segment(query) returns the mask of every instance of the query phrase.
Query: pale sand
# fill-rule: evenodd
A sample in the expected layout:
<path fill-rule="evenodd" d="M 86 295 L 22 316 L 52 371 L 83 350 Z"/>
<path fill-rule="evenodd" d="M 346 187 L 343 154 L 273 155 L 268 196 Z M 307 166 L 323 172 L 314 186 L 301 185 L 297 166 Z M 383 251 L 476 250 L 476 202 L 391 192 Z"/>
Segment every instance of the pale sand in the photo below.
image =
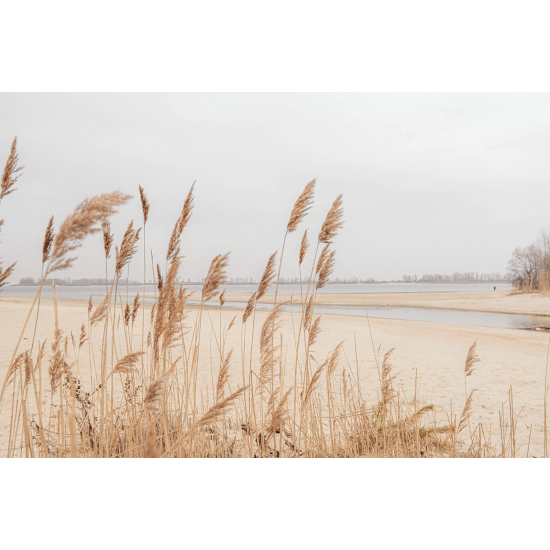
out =
<path fill-rule="evenodd" d="M 353 305 L 433 308 L 476 311 L 500 313 L 508 313 L 538 315 L 550 315 L 550 296 L 546 296 L 536 293 L 515 293 L 508 291 L 500 291 L 486 292 L 475 292 L 388 293 L 364 294 L 317 294 L 316 303 L 320 305 Z M 226 300 L 233 302 L 247 302 L 251 294 L 239 293 L 226 293 Z M 278 302 L 289 300 L 300 303 L 300 294 L 279 294 Z M 273 301 L 273 295 L 266 295 L 259 301 L 269 303 Z"/>
<path fill-rule="evenodd" d="M 543 412 L 544 384 L 549 335 L 532 331 L 370 318 L 370 332 L 367 318 L 323 315 L 322 332 L 313 352 L 320 360 L 342 340 L 349 365 L 342 362 L 354 375 L 357 371 L 354 337 L 356 338 L 362 394 L 372 403 L 377 399 L 378 377 L 373 349 L 381 346 L 382 353 L 395 346 L 393 360 L 399 386 L 412 400 L 417 372 L 418 393 L 423 404 L 433 403 L 443 421 L 443 410 L 447 411 L 452 400 L 454 413 L 459 416 L 465 401 L 464 386 L 464 362 L 469 346 L 477 339 L 481 361 L 468 381 L 468 391 L 475 388 L 472 424 L 482 423 L 496 435 L 499 422 L 499 411 L 507 400 L 509 388 L 513 386 L 515 411 L 520 413 L 517 441 L 522 448 L 520 453 L 524 457 L 532 425 L 530 455 L 541 456 L 543 443 Z M 430 304 L 454 304 L 457 309 L 465 309 L 467 305 L 476 310 L 528 313 L 546 313 L 545 305 L 550 299 L 534 295 L 508 296 L 504 293 L 482 293 L 403 294 L 366 296 L 369 304 L 384 305 L 420 305 L 421 300 L 428 298 Z M 28 299 L 0 298 L 0 378 L 3 383 L 7 366 L 30 304 Z M 72 333 L 78 338 L 81 323 L 87 323 L 87 304 L 81 301 L 58 300 L 60 327 L 66 335 Z M 231 385 L 233 389 L 242 383 L 240 356 L 241 312 L 233 310 L 222 310 L 222 322 L 226 327 L 236 314 L 236 325 L 229 334 L 226 350 L 234 346 L 237 356 L 232 365 Z M 202 378 L 208 381 L 217 374 L 215 342 L 211 336 L 211 326 L 207 315 L 203 324 L 203 335 L 200 366 Z M 52 341 L 54 321 L 52 300 L 42 300 L 37 339 Z M 291 356 L 293 348 L 293 323 L 300 323 L 296 314 L 285 313 L 282 317 L 282 333 Z M 0 455 L 4 454 L 9 427 L 10 412 L 5 403 L 0 418 Z M 319 295 L 325 303 L 357 303 L 361 295 Z M 82 379 L 86 385 L 87 353 L 85 346 L 81 355 Z M 30 323 L 19 351 L 29 348 L 33 323 Z M 141 343 L 141 311 L 136 325 L 135 350 Z M 217 331 L 219 320 L 219 310 L 208 309 Z M 257 311 L 256 331 L 268 313 Z M 100 337 L 98 332 L 93 339 L 94 347 L 99 346 Z M 44 389 L 49 384 L 44 373 Z M 45 389 L 44 396 L 48 400 L 49 392 Z M 194 321 L 192 312 L 189 321 Z M 506 417 L 509 410 L 506 402 Z M 210 360 L 214 356 L 213 368 Z"/>

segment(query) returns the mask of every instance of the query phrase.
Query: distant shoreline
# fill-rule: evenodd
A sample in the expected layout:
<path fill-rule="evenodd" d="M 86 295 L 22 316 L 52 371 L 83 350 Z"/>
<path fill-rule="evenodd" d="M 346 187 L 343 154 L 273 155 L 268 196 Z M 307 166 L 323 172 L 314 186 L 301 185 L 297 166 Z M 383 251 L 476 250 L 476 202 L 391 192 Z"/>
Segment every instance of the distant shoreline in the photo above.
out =
<path fill-rule="evenodd" d="M 511 284 L 512 280 L 485 280 L 483 281 L 399 281 L 341 282 L 332 281 L 327 283 L 327 285 L 347 285 L 351 286 L 360 285 L 391 284 L 421 285 L 425 284 L 440 285 L 451 285 L 462 284 L 466 285 L 485 284 Z M 56 281 L 56 286 L 72 287 L 105 286 L 105 282 L 101 283 L 65 283 Z M 223 286 L 247 286 L 260 284 L 258 280 L 250 282 L 227 282 Z M 35 283 L 21 284 L 13 284 L 7 286 L 9 287 L 36 287 L 40 286 L 40 282 Z M 190 282 L 180 282 L 184 285 L 192 285 L 199 286 L 203 285 L 203 281 L 192 281 Z M 280 282 L 278 286 L 301 284 L 298 280 L 297 282 Z M 144 282 L 129 282 L 128 286 L 143 286 Z M 147 282 L 145 286 L 155 286 L 155 283 Z M 303 285 L 309 281 L 302 281 Z M 126 285 L 128 283 L 124 282 L 120 284 Z M 46 283 L 51 283 L 51 281 L 46 281 Z"/>

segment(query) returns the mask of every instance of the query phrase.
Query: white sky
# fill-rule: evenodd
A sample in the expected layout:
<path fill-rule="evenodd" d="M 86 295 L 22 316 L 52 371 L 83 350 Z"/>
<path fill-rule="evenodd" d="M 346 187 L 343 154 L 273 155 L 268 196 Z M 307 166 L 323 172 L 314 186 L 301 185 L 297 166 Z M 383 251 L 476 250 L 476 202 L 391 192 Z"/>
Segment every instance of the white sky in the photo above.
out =
<path fill-rule="evenodd" d="M 192 181 L 197 180 L 195 210 L 182 239 L 183 279 L 204 277 L 213 256 L 231 250 L 229 276 L 259 277 L 270 254 L 280 248 L 291 208 L 308 180 L 318 178 L 314 209 L 286 246 L 283 276 L 297 276 L 297 249 L 304 229 L 308 228 L 313 241 L 331 203 L 339 193 L 344 193 L 345 225 L 335 242 L 337 261 L 334 277 L 400 278 L 403 274 L 450 273 L 456 271 L 503 272 L 514 247 L 530 243 L 541 228 L 549 225 L 550 135 L 550 94 L 258 94 L 0 94 L 0 162 L 5 163 L 13 137 L 18 136 L 20 160 L 25 169 L 15 192 L 0 204 L 0 217 L 5 219 L 0 246 L 3 266 L 18 261 L 12 283 L 24 276 L 39 277 L 43 234 L 51 214 L 58 225 L 83 198 L 117 189 L 136 197 L 112 220 L 117 244 L 130 220 L 142 224 L 137 185 L 143 185 L 151 203 L 146 244 L 162 267 L 170 235 Z M 101 236 L 87 239 L 74 268 L 56 275 L 75 278 L 104 276 Z M 131 268 L 132 278 L 142 278 L 142 248 Z"/>

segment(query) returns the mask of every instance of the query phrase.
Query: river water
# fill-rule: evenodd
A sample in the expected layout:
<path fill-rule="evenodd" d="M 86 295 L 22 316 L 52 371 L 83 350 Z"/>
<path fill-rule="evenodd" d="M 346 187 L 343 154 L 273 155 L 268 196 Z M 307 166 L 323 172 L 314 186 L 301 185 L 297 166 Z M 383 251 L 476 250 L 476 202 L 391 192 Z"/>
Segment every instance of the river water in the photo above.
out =
<path fill-rule="evenodd" d="M 315 314 L 339 315 L 408 320 L 483 326 L 501 328 L 530 329 L 537 327 L 550 327 L 550 317 L 427 308 L 403 307 L 359 306 L 319 305 L 315 307 Z M 320 290 L 320 293 L 334 294 L 365 293 L 434 292 L 469 292 L 492 291 L 495 285 L 498 290 L 508 290 L 512 288 L 510 284 L 478 283 L 462 284 L 456 283 L 444 284 L 382 283 L 378 284 L 332 284 Z M 62 298 L 88 300 L 91 295 L 94 302 L 102 301 L 105 296 L 105 286 L 69 286 L 57 285 L 56 289 L 57 297 Z M 39 288 L 35 286 L 10 286 L 5 288 L 1 295 L 5 297 L 33 297 Z M 228 293 L 251 293 L 257 289 L 257 285 L 227 285 L 225 288 Z M 279 293 L 290 294 L 300 294 L 300 285 L 282 284 L 279 288 Z M 128 290 L 129 299 L 133 299 L 136 293 L 143 293 L 143 285 L 129 285 Z M 246 306 L 246 302 L 226 302 L 225 308 L 242 309 Z M 202 287 L 198 285 L 188 285 L 188 290 L 194 292 L 198 299 Z M 52 298 L 52 287 L 43 287 L 42 296 Z M 300 305 L 284 306 L 286 311 L 301 312 Z M 270 310 L 272 305 L 260 303 L 256 307 L 261 310 Z M 124 303 L 126 296 L 126 285 L 119 289 Z M 154 294 L 155 288 L 151 285 L 146 285 L 145 292 Z M 146 303 L 152 303 L 155 298 L 146 298 Z M 274 287 L 270 287 L 269 292 L 274 293 Z M 190 300 L 191 305 L 198 301 Z M 215 302 L 207 305 L 216 306 Z"/>

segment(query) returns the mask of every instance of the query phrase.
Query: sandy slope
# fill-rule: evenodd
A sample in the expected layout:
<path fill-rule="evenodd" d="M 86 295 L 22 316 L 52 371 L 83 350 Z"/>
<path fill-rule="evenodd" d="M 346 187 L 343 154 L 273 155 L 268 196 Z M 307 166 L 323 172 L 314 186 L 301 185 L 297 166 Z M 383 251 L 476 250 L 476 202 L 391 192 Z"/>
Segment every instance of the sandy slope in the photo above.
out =
<path fill-rule="evenodd" d="M 515 412 L 521 411 L 518 426 L 518 442 L 525 452 L 532 426 L 530 454 L 542 454 L 543 392 L 549 334 L 530 331 L 383 319 L 370 319 L 370 329 L 366 318 L 324 315 L 322 321 L 322 334 L 313 352 L 320 360 L 343 339 L 346 359 L 341 363 L 356 376 L 358 369 L 362 394 L 373 401 L 377 398 L 378 378 L 373 347 L 384 352 L 395 346 L 393 361 L 399 385 L 411 399 L 413 395 L 416 375 L 421 402 L 435 404 L 439 411 L 448 410 L 451 400 L 454 413 L 459 415 L 465 401 L 463 368 L 468 348 L 477 339 L 481 361 L 468 381 L 468 390 L 475 388 L 473 423 L 482 422 L 496 432 L 503 403 L 507 402 L 509 389 L 513 386 Z M 527 305 L 532 302 L 539 313 L 550 299 L 531 295 L 511 296 L 497 292 L 489 293 L 429 294 L 430 304 L 469 306 L 490 311 L 532 312 Z M 4 380 L 8 363 L 29 307 L 29 299 L 0 298 L 0 382 Z M 203 325 L 203 338 L 200 367 L 202 379 L 209 382 L 216 375 L 218 367 L 210 317 L 217 328 L 219 311 L 209 310 Z M 71 330 L 77 339 L 81 324 L 87 322 L 86 302 L 59 300 L 60 328 L 70 337 Z M 36 339 L 52 339 L 54 323 L 52 300 L 43 300 Z M 223 310 L 222 322 L 226 327 L 236 314 L 236 325 L 229 334 L 226 350 L 233 347 L 239 357 L 241 333 L 240 312 L 233 310 Z M 294 340 L 293 325 L 297 323 L 296 317 L 286 312 L 283 316 L 282 333 L 291 355 Z M 0 418 L 0 455 L 4 454 L 4 448 L 9 428 L 10 408 L 4 405 Z M 422 298 L 418 295 L 368 295 L 367 300 L 407 300 L 410 305 Z M 240 360 L 236 359 L 232 366 L 231 384 L 234 389 L 242 382 Z M 358 300 L 357 295 L 321 296 L 328 303 L 342 303 L 343 299 Z M 87 374 L 88 351 L 81 353 L 82 378 L 85 384 L 90 384 Z M 24 336 L 21 351 L 28 349 L 32 333 L 30 326 Z M 134 349 L 141 344 L 141 315 L 134 341 Z M 256 327 L 257 332 L 267 313 L 257 312 Z M 44 396 L 48 399 L 48 379 L 45 371 L 43 380 Z M 99 334 L 93 334 L 94 347 L 99 345 Z M 116 351 L 123 355 L 124 348 Z"/>
<path fill-rule="evenodd" d="M 491 292 L 442 292 L 420 293 L 387 293 L 365 294 L 317 294 L 316 304 L 337 305 L 397 306 L 464 310 L 503 313 L 550 315 L 550 296 L 544 296 L 538 293 L 516 294 L 509 291 L 495 291 Z M 247 301 L 251 294 L 233 293 L 226 293 L 226 300 L 236 302 Z M 278 301 L 292 300 L 300 303 L 300 295 L 280 294 Z M 267 295 L 262 298 L 261 302 L 271 302 L 274 297 Z"/>

